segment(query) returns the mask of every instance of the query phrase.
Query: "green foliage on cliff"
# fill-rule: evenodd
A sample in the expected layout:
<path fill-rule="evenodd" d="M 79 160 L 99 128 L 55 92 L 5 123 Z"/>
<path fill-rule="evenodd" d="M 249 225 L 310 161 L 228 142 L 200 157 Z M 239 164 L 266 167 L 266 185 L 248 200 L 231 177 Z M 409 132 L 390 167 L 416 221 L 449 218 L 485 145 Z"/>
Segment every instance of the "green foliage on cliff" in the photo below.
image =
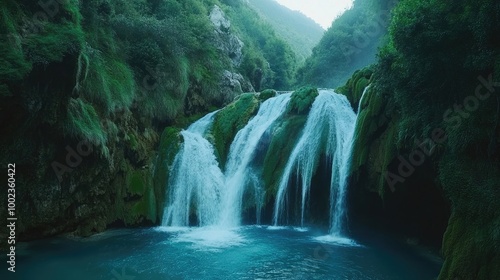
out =
<path fill-rule="evenodd" d="M 279 36 L 287 42 L 292 48 L 296 55 L 298 60 L 302 62 L 311 55 L 313 49 L 318 43 L 325 32 L 323 28 L 311 19 L 300 12 L 291 10 L 274 1 L 262 0 L 253 0 L 248 2 L 252 7 L 256 9 L 265 21 L 270 23 L 270 24 Z"/>
<path fill-rule="evenodd" d="M 88 100 L 97 105 L 105 116 L 118 110 L 123 110 L 130 107 L 135 96 L 135 89 L 134 74 L 117 53 L 109 54 L 102 53 L 88 46 L 80 54 L 75 91 Z"/>
<path fill-rule="evenodd" d="M 339 93 L 346 95 L 346 96 L 354 110 L 357 110 L 358 106 L 366 87 L 369 85 L 373 72 L 372 67 L 367 67 L 360 70 L 356 70 L 351 77 L 344 86 L 338 88 L 335 90 Z"/>
<path fill-rule="evenodd" d="M 497 279 L 500 274 L 500 268 L 497 264 L 500 260 L 500 217 L 499 166 L 483 159 L 475 159 L 451 154 L 447 154 L 440 162 L 440 179 L 446 192 L 453 204 L 453 212 L 448 227 L 444 236 L 443 247 L 443 253 L 446 259 L 439 279 L 453 279 L 459 277 L 463 279 Z"/>
<path fill-rule="evenodd" d="M 345 83 L 352 73 L 356 70 L 364 67 L 374 62 L 378 47 L 382 44 L 384 36 L 386 35 L 390 17 L 390 11 L 395 1 L 391 0 L 356 0 L 351 8 L 335 19 L 331 26 L 326 32 L 317 46 L 313 49 L 313 53 L 297 71 L 297 85 L 311 85 L 319 87 L 337 87 Z"/>
<path fill-rule="evenodd" d="M 67 119 L 64 123 L 63 129 L 67 135 L 79 139 L 86 140 L 98 147 L 106 157 L 108 153 L 107 147 L 106 149 L 107 136 L 102 127 L 99 117 L 94 108 L 91 104 L 85 102 L 80 99 L 71 99 L 68 108 L 68 112 Z"/>
<path fill-rule="evenodd" d="M 241 95 L 238 99 L 224 108 L 215 115 L 211 133 L 214 137 L 214 145 L 220 166 L 224 168 L 231 144 L 237 132 L 245 126 L 251 117 L 255 115 L 259 107 L 259 101 L 255 94 L 251 93 L 247 93 Z"/>
<path fill-rule="evenodd" d="M 257 12 L 249 6 L 243 1 L 221 1 L 228 4 L 227 13 L 233 22 L 245 45 L 247 51 L 244 55 L 244 59 L 240 68 L 241 72 L 251 80 L 258 92 L 263 88 L 273 88 L 279 90 L 288 90 L 294 82 L 294 77 L 297 64 L 296 57 L 290 46 L 284 40 L 279 38 L 271 26 L 260 18 Z"/>
<path fill-rule="evenodd" d="M 165 182 L 155 178 L 154 189 L 150 189 L 154 156 L 153 150 L 157 143 L 156 132 L 168 125 L 182 125 L 183 121 L 223 105 L 232 100 L 236 90 L 222 93 L 225 85 L 221 85 L 222 71 L 239 72 L 258 89 L 268 87 L 287 88 L 293 77 L 295 59 L 289 45 L 277 37 L 272 28 L 255 17 L 256 13 L 240 1 L 198 0 L 124 0 L 54 1 L 0 0 L 0 114 L 2 151 L 9 151 L 15 158 L 0 157 L 2 163 L 13 160 L 23 169 L 33 170 L 33 177 L 20 187 L 20 192 L 28 194 L 22 198 L 44 206 L 45 211 L 34 211 L 30 208 L 23 212 L 25 224 L 19 234 L 40 237 L 73 230 L 86 235 L 105 229 L 107 224 L 117 221 L 130 225 L 140 224 L 147 220 L 158 220 L 156 215 L 162 211 L 162 201 Z M 94 144 L 95 152 L 87 157 L 77 172 L 65 177 L 62 186 L 91 185 L 93 191 L 80 194 L 61 194 L 65 204 L 40 200 L 55 193 L 40 196 L 31 186 L 51 186 L 58 185 L 48 163 L 63 157 L 64 147 L 86 140 Z M 220 6 L 231 23 L 230 31 L 238 34 L 245 44 L 242 50 L 243 63 L 239 68 L 233 65 L 231 56 L 217 45 L 215 29 L 209 17 L 214 5 Z M 161 150 L 169 156 L 162 162 L 170 162 L 176 149 L 165 149 L 166 144 L 161 144 Z M 172 132 L 161 139 L 177 139 L 178 135 Z M 135 191 L 139 185 L 147 186 L 142 193 Z M 166 179 L 165 174 L 154 177 Z M 49 223 L 55 227 L 47 229 Z"/>
<path fill-rule="evenodd" d="M 439 176 L 435 187 L 443 186 L 443 196 L 451 202 L 451 216 L 444 238 L 442 250 L 445 260 L 439 279 L 500 279 L 500 271 L 496 264 L 500 258 L 499 241 L 500 210 L 498 186 L 500 182 L 499 144 L 500 100 L 496 83 L 500 77 L 499 59 L 500 55 L 500 4 L 496 1 L 432 1 L 403 0 L 394 8 L 388 41 L 380 50 L 378 63 L 373 68 L 372 86 L 362 101 L 356 132 L 355 154 L 353 162 L 356 169 L 364 165 L 371 173 L 379 176 L 377 189 L 382 195 L 387 188 L 382 177 L 392 161 L 399 163 L 396 157 L 398 153 L 405 155 L 416 149 L 420 140 L 429 139 L 434 128 L 441 128 L 446 131 L 447 141 L 436 147 L 432 155 L 426 159 Z M 365 83 L 357 72 L 342 91 L 354 99 L 353 88 L 357 93 Z M 397 195 L 399 187 L 403 187 L 414 178 L 407 178 L 406 182 L 395 185 Z M 394 145 L 383 145 L 383 141 Z"/>

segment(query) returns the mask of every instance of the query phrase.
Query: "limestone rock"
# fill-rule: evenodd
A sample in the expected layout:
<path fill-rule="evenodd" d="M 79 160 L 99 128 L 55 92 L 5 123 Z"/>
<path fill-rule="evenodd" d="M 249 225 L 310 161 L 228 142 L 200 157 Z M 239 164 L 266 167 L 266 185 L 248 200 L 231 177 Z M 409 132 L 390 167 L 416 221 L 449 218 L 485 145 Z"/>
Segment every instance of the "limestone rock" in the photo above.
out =
<path fill-rule="evenodd" d="M 232 62 L 233 66 L 237 67 L 242 64 L 243 56 L 242 50 L 244 46 L 243 42 L 234 34 L 230 30 L 231 23 L 226 17 L 223 11 L 215 4 L 209 16 L 212 23 L 215 29 L 215 36 L 214 45 L 220 50 L 230 57 Z"/>
<path fill-rule="evenodd" d="M 241 74 L 228 71 L 229 70 L 224 70 L 222 75 L 221 82 L 220 87 L 221 85 L 221 93 L 223 97 L 225 102 L 231 102 L 235 97 L 244 92 L 254 92 L 252 85 L 247 81 L 244 78 Z"/>

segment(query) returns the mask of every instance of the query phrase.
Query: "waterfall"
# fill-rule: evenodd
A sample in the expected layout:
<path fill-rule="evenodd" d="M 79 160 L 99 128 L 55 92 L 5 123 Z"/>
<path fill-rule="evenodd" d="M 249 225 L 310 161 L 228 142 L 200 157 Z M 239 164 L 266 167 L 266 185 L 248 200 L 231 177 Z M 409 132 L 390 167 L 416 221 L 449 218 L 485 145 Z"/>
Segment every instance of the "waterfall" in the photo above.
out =
<path fill-rule="evenodd" d="M 260 166 L 255 166 L 255 159 L 259 146 L 274 125 L 284 113 L 290 100 L 292 93 L 284 93 L 267 100 L 261 104 L 257 113 L 236 135 L 230 146 L 226 166 L 224 172 L 219 167 L 212 144 L 203 137 L 212 124 L 216 112 L 210 113 L 181 132 L 184 141 L 174 160 L 170 175 L 167 207 L 165 207 L 162 226 L 188 226 L 196 221 L 191 218 L 196 217 L 199 226 L 216 226 L 222 228 L 232 228 L 241 225 L 242 212 L 246 206 L 255 207 L 258 224 L 265 193 Z M 345 212 L 345 196 L 356 116 L 345 96 L 337 94 L 330 90 L 319 90 L 319 94 L 314 101 L 301 134 L 288 159 L 278 186 L 274 210 L 273 223 L 277 225 L 283 222 L 283 212 L 288 211 L 286 201 L 291 181 L 294 173 L 299 187 L 295 190 L 300 200 L 300 216 L 301 226 L 305 224 L 312 179 L 319 165 L 320 157 L 324 155 L 331 167 L 330 189 L 330 234 L 341 237 Z M 252 201 L 246 202 L 251 204 L 243 205 L 244 194 L 251 194 Z"/>
<path fill-rule="evenodd" d="M 343 224 L 345 217 L 345 201 L 348 176 L 350 171 L 352 156 L 352 150 L 354 147 L 354 132 L 358 124 L 357 116 L 347 138 L 346 136 L 347 142 L 344 146 L 345 147 L 344 152 L 345 154 L 340 157 L 345 162 L 339 162 L 340 166 L 339 171 L 338 189 L 332 181 L 331 187 L 331 194 L 330 201 L 335 201 L 331 206 L 331 223 L 330 234 L 338 236 L 343 236 Z M 370 84 L 364 90 L 360 99 L 357 112 L 359 114 L 365 94 L 369 90 Z M 333 165 L 332 167 L 332 173 L 333 171 Z"/>
<path fill-rule="evenodd" d="M 188 226 L 190 214 L 195 211 L 200 226 L 211 225 L 215 224 L 218 217 L 220 202 L 220 195 L 224 182 L 224 177 L 219 167 L 215 156 L 213 147 L 203 136 L 212 123 L 215 112 L 212 112 L 191 125 L 188 129 L 181 132 L 184 141 L 181 148 L 174 160 L 173 167 L 170 173 L 169 188 L 169 200 L 168 205 L 165 209 L 162 224 L 164 226 Z"/>
<path fill-rule="evenodd" d="M 200 226 L 215 225 L 223 227 L 234 227 L 241 224 L 241 217 L 243 196 L 247 187 L 254 194 L 257 220 L 260 221 L 260 213 L 263 202 L 264 190 L 260 177 L 250 165 L 263 135 L 284 112 L 290 99 L 291 93 L 285 93 L 269 99 L 262 103 L 257 114 L 236 135 L 230 147 L 226 168 L 224 174 L 220 169 L 214 153 L 214 148 L 203 136 L 212 123 L 215 112 L 207 115 L 191 125 L 188 129 L 181 132 L 184 142 L 173 163 L 173 167 L 170 172 L 168 205 L 165 209 L 162 225 L 167 226 L 189 226 L 191 213 L 195 211 Z"/>
<path fill-rule="evenodd" d="M 246 187 L 250 186 L 257 200 L 255 204 L 259 204 L 259 199 L 263 199 L 263 188 L 261 184 L 260 178 L 249 165 L 254 157 L 256 149 L 263 135 L 271 126 L 284 112 L 290 99 L 291 93 L 285 93 L 269 99 L 262 103 L 256 116 L 251 119 L 246 126 L 237 133 L 234 140 L 231 144 L 225 171 L 225 194 L 223 197 L 220 221 L 220 225 L 225 226 L 238 226 L 241 222 L 241 216 L 243 195 Z M 256 205 L 257 213 L 257 219 L 260 220 L 260 209 L 261 205 Z"/>
<path fill-rule="evenodd" d="M 284 208 L 285 198 L 292 174 L 295 172 L 300 179 L 301 187 L 301 224 L 304 225 L 304 218 L 311 185 L 311 181 L 318 164 L 322 151 L 331 161 L 330 199 L 331 223 L 330 233 L 335 234 L 340 234 L 344 215 L 344 200 L 346 184 L 346 178 L 348 174 L 351 143 L 355 125 L 356 116 L 345 96 L 326 90 L 321 89 L 312 106 L 302 133 L 288 161 L 279 184 L 275 205 L 273 223 L 278 226 Z"/>

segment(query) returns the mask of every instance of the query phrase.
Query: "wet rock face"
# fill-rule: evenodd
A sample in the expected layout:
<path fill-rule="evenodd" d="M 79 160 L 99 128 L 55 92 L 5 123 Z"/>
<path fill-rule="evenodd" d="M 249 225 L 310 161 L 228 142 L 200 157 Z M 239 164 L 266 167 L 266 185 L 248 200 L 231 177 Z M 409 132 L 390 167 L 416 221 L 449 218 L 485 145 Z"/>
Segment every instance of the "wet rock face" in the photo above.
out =
<path fill-rule="evenodd" d="M 215 38 L 214 43 L 217 48 L 225 53 L 231 60 L 234 67 L 237 67 L 241 65 L 243 59 L 243 55 L 242 50 L 244 46 L 243 42 L 239 38 L 239 37 L 232 33 L 230 30 L 231 23 L 225 16 L 224 12 L 216 4 L 209 15 L 211 21 L 214 26 Z"/>

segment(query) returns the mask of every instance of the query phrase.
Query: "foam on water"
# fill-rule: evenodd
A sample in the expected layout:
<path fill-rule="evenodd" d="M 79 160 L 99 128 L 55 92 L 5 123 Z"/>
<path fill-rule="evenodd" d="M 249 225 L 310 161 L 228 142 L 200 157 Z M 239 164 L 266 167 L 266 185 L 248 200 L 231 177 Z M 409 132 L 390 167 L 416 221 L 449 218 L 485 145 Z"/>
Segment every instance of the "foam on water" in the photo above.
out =
<path fill-rule="evenodd" d="M 243 245 L 247 243 L 244 237 L 240 234 L 240 230 L 237 228 L 230 229 L 211 226 L 209 227 L 190 228 L 188 231 L 184 231 L 177 235 L 172 239 L 172 242 L 187 243 L 191 243 L 194 249 L 201 250 L 214 250 Z"/>
<path fill-rule="evenodd" d="M 324 243 L 341 246 L 356 247 L 361 247 L 362 245 L 357 244 L 354 240 L 341 236 L 337 236 L 329 234 L 324 236 L 314 237 L 313 240 L 318 241 L 322 243 Z"/>

